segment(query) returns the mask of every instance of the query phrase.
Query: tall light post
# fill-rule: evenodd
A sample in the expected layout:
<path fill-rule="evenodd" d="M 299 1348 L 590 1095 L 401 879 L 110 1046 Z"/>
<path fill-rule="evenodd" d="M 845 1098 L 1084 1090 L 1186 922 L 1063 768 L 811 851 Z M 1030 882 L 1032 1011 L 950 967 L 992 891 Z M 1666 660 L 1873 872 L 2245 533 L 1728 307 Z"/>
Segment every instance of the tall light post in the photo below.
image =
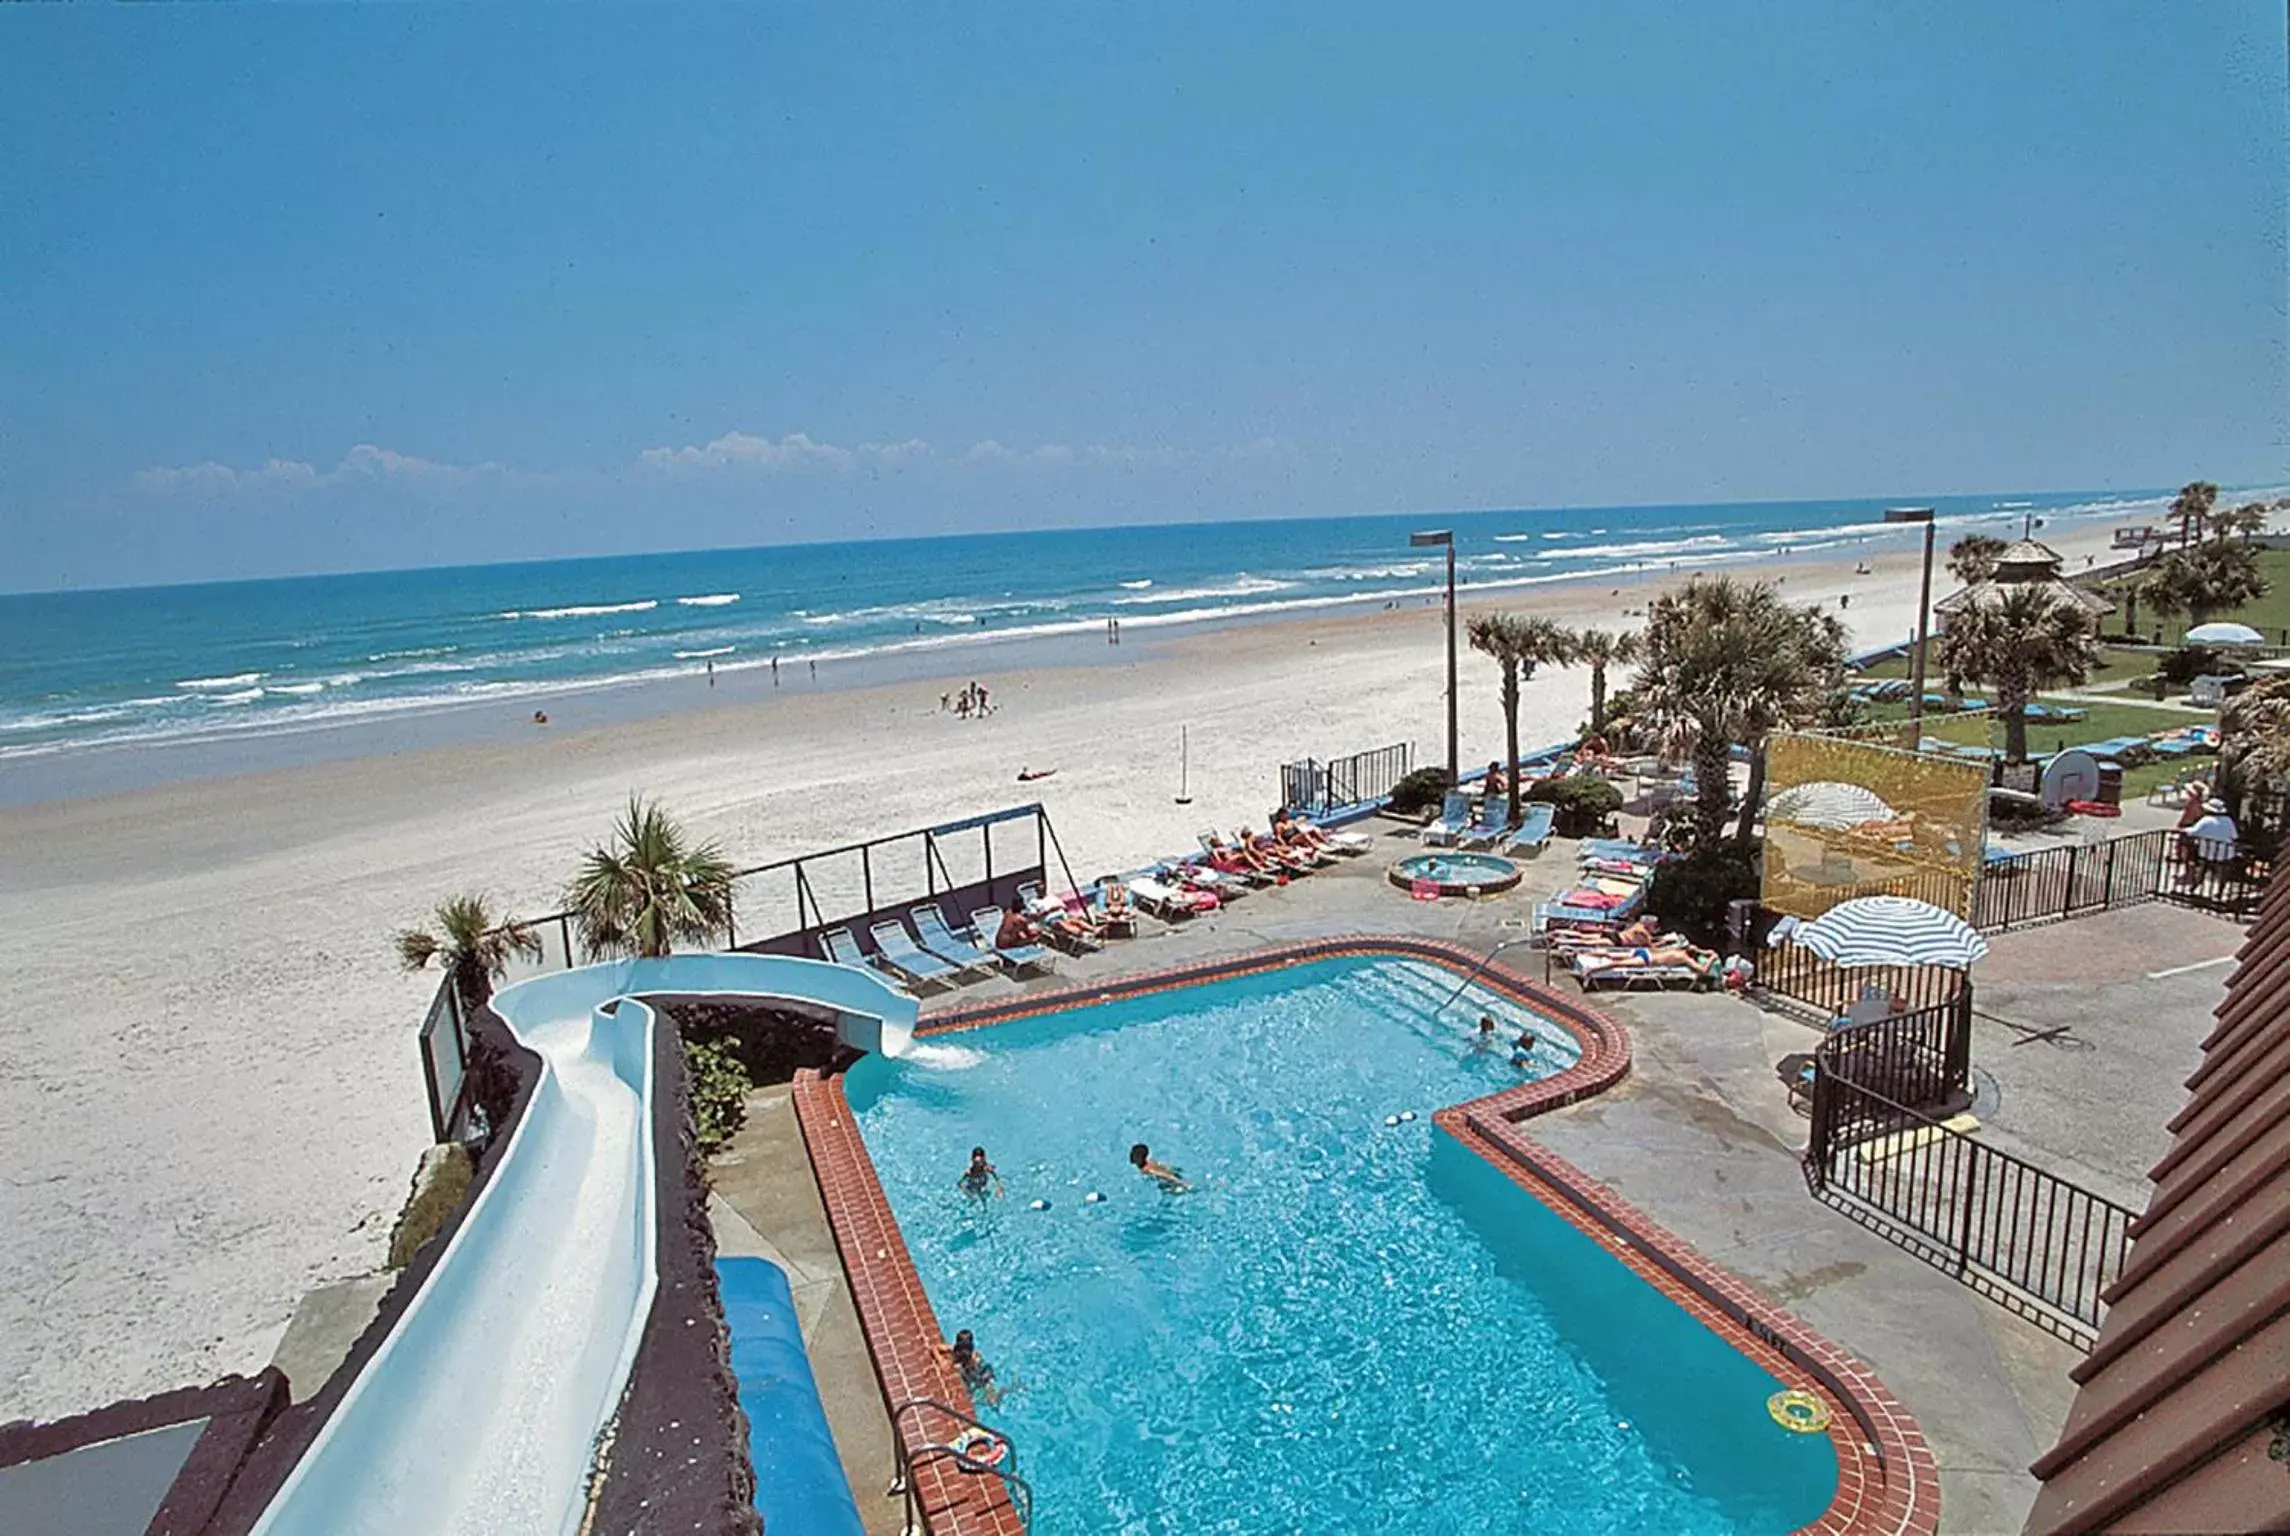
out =
<path fill-rule="evenodd" d="M 1450 786 L 1459 783 L 1459 765 L 1457 711 L 1457 666 L 1454 538 L 1451 530 L 1413 532 L 1410 538 L 1410 547 L 1444 547 L 1446 551 L 1446 596 L 1445 611 L 1447 646 L 1447 762 Z"/>
<path fill-rule="evenodd" d="M 1922 524 L 1924 529 L 1922 575 L 1912 675 L 1911 726 L 1912 750 L 1921 750 L 1921 725 L 1924 707 L 1928 642 L 1928 622 L 1935 530 L 1934 509 L 1930 507 L 1888 508 L 1883 515 L 1886 524 Z"/>

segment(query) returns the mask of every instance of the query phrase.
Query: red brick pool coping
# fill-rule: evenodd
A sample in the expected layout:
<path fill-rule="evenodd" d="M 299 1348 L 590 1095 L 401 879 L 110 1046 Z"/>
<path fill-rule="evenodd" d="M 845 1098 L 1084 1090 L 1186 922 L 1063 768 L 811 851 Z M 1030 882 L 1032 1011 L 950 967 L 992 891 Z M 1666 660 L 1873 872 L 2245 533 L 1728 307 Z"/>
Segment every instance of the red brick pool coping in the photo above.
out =
<path fill-rule="evenodd" d="M 1605 1091 L 1630 1072 L 1630 1039 L 1621 1024 L 1589 1005 L 1540 986 L 1498 962 L 1479 970 L 1477 981 L 1568 1027 L 1582 1052 L 1564 1073 L 1435 1112 L 1435 1122 L 1560 1216 L 1608 1249 L 1633 1272 L 1787 1385 L 1811 1391 L 1829 1407 L 1839 1482 L 1830 1507 L 1799 1536 L 1929 1536 L 1938 1528 L 1939 1488 L 1935 1459 L 1912 1418 L 1865 1365 L 1527 1134 L 1520 1122 Z M 974 1405 L 943 1350 L 942 1333 L 845 1100 L 840 1080 L 806 1069 L 794 1082 L 794 1103 L 887 1404 L 927 1398 L 970 1414 Z M 1408 936 L 1354 936 L 1282 945 L 1219 959 L 1041 992 L 935 1014 L 920 1027 L 927 1035 L 961 1030 L 1331 958 L 1397 956 L 1426 960 L 1463 973 L 1481 967 L 1481 956 L 1457 946 Z M 933 1536 L 1017 1536 L 1023 1527 L 1000 1478 L 966 1474 L 941 1458 L 916 1467 L 916 1490 Z M 896 1427 L 910 1452 L 951 1439 L 960 1421 L 927 1409 L 907 1413 Z"/>

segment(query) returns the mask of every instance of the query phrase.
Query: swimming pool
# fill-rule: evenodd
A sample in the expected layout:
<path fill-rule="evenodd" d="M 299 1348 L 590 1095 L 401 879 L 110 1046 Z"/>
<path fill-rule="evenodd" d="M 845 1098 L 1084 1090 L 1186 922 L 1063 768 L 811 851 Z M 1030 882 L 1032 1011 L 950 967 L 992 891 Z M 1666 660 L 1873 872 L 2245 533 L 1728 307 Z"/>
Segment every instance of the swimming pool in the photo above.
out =
<path fill-rule="evenodd" d="M 1312 962 L 936 1036 L 905 1060 L 862 1060 L 844 1084 L 850 1106 L 942 1328 L 970 1328 L 1011 1392 L 982 1415 L 1020 1446 L 1042 1536 L 1120 1531 L 1735 1532 L 1790 1530 L 1820 1518 L 1839 1482 L 1830 1438 L 1780 1430 L 1765 1405 L 1782 1384 L 1432 1122 L 1432 1111 L 1565 1069 L 1578 1050 L 1565 1030 L 1479 988 L 1432 1021 L 1456 976 L 1412 958 L 1356 957 Z M 1001 1171 L 1006 1197 L 974 1203 L 955 1188 L 970 1147 L 980 1142 Z M 1164 1195 L 1123 1161 L 1138 1140 L 1197 1182 L 1191 1194 Z M 1509 1061 L 1519 1028 L 1539 1036 L 1525 1074 Z M 1494 1049 L 1474 1041 L 1482 1012 L 1498 1022 Z"/>

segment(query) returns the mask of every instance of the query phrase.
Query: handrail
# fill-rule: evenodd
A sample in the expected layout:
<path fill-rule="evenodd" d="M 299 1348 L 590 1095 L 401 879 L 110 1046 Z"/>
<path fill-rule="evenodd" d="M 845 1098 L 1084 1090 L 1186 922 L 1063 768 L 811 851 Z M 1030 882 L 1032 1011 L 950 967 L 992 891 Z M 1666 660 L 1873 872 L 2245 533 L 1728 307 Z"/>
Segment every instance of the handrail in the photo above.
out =
<path fill-rule="evenodd" d="M 1535 935 L 1528 933 L 1498 941 L 1477 963 L 1448 996 L 1429 1016 L 1434 1021 L 1461 996 L 1468 986 L 1487 970 L 1497 954 L 1509 947 L 1533 942 Z"/>
<path fill-rule="evenodd" d="M 1010 1436 L 963 1411 L 936 1399 L 918 1396 L 905 1399 L 892 1409 L 891 1420 L 896 1470 L 891 1492 L 904 1496 L 905 1528 L 911 1535 L 926 1528 L 915 1523 L 918 1511 L 913 1469 L 919 1461 L 936 1458 L 950 1459 L 962 1471 L 1000 1476 L 1009 1490 L 1022 1527 L 1030 1531 L 1033 1496 L 1031 1485 L 1016 1471 L 1017 1446 Z M 1007 1449 L 1002 1463 L 988 1463 L 977 1459 L 953 1444 L 928 1443 L 911 1452 L 899 1430 L 900 1421 L 909 1411 L 926 1407 L 1000 1441 Z"/>

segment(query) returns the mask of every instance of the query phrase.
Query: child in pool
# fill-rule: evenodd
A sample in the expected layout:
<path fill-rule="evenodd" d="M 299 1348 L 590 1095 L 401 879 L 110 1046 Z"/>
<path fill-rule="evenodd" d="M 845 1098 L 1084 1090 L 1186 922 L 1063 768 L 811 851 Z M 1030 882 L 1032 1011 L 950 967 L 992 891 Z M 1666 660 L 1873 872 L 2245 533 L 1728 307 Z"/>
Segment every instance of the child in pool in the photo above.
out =
<path fill-rule="evenodd" d="M 1495 1022 L 1490 1015 L 1482 1014 L 1478 1021 L 1473 1048 L 1479 1052 L 1494 1049 L 1496 1027 Z"/>
<path fill-rule="evenodd" d="M 965 1385 L 975 1400 L 989 1407 L 999 1406 L 1005 1390 L 997 1381 L 993 1367 L 978 1353 L 971 1330 L 963 1329 L 958 1332 L 947 1354 L 960 1372 Z"/>
<path fill-rule="evenodd" d="M 989 1196 L 1000 1197 L 1004 1192 L 997 1170 L 987 1159 L 985 1148 L 976 1145 L 972 1150 L 970 1161 L 965 1172 L 958 1181 L 958 1188 L 974 1199 L 983 1199 Z"/>
<path fill-rule="evenodd" d="M 1532 1064 L 1534 1050 L 1537 1044 L 1537 1038 L 1531 1030 L 1522 1030 L 1515 1042 L 1510 1060 L 1512 1067 L 1523 1070 Z"/>
<path fill-rule="evenodd" d="M 1153 1160 L 1146 1144 L 1139 1143 L 1130 1148 L 1129 1161 L 1142 1174 L 1157 1181 L 1165 1193 L 1188 1192 L 1191 1187 L 1178 1170 Z"/>

